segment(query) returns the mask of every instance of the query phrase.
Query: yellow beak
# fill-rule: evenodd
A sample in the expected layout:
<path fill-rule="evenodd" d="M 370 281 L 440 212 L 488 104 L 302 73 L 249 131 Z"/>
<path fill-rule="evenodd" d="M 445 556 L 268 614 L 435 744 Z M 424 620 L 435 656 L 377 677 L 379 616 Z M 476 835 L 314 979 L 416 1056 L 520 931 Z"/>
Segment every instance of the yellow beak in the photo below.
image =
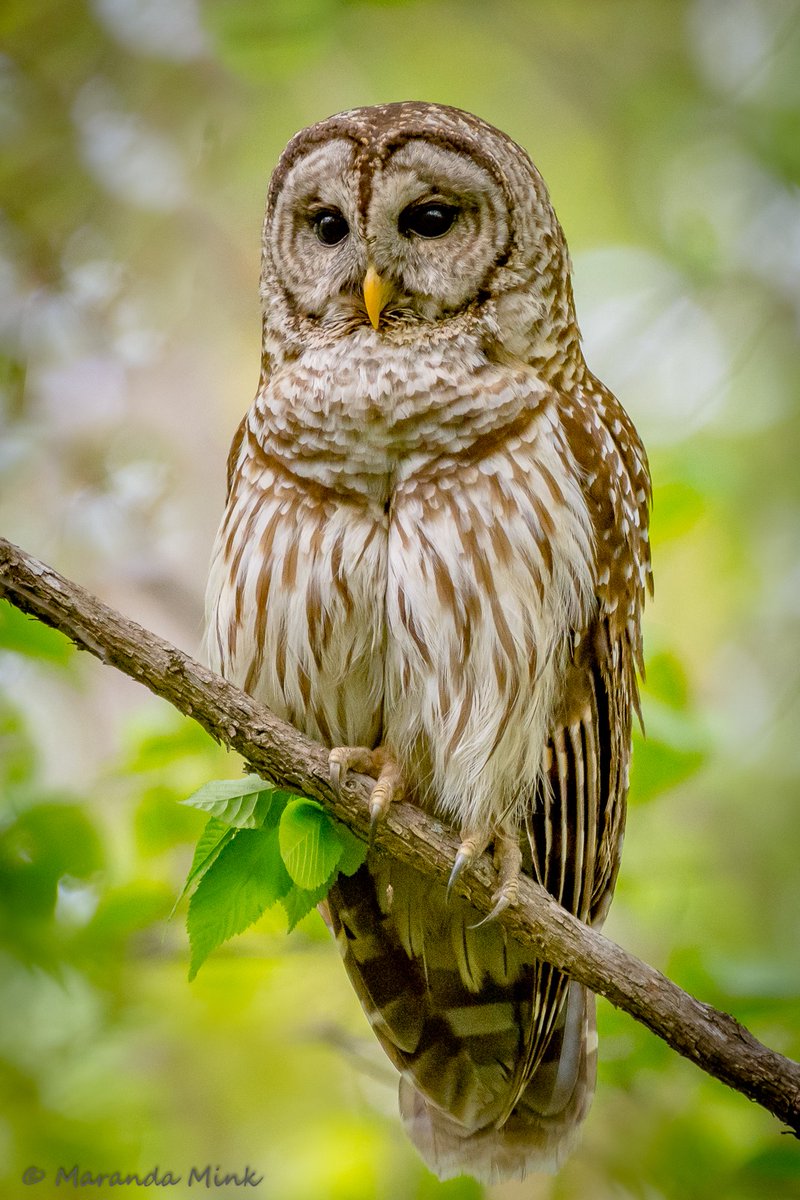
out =
<path fill-rule="evenodd" d="M 373 328 L 377 330 L 381 313 L 387 302 L 392 289 L 371 264 L 367 270 L 363 283 L 363 293 L 366 310 Z"/>

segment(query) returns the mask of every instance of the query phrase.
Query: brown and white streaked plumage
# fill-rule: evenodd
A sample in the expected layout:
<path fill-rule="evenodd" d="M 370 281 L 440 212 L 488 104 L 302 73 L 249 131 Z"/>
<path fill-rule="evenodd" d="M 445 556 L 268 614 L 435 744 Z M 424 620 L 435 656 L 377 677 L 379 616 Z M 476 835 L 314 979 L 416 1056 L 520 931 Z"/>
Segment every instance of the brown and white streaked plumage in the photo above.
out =
<path fill-rule="evenodd" d="M 647 534 L 650 488 L 645 454 L 627 415 L 584 364 L 574 312 L 566 246 L 542 179 L 512 139 L 466 112 L 412 101 L 345 112 L 299 133 L 290 141 L 271 180 L 263 238 L 264 347 L 260 388 L 230 450 L 228 503 L 216 544 L 208 590 L 208 654 L 212 666 L 329 748 L 334 778 L 350 767 L 374 774 L 376 815 L 400 792 L 455 825 L 463 836 L 458 871 L 491 842 L 500 870 L 498 907 L 513 902 L 520 865 L 581 919 L 599 925 L 612 896 L 622 841 L 637 667 L 641 667 L 640 615 L 650 574 Z M 400 1108 L 411 1138 L 440 1177 L 466 1172 L 488 1180 L 554 1167 L 568 1154 L 592 1096 L 596 1045 L 593 996 L 508 940 L 497 922 L 480 923 L 465 901 L 403 865 L 374 854 L 353 878 L 340 880 L 329 895 L 330 918 L 351 980 L 380 1042 L 401 1073 Z"/>

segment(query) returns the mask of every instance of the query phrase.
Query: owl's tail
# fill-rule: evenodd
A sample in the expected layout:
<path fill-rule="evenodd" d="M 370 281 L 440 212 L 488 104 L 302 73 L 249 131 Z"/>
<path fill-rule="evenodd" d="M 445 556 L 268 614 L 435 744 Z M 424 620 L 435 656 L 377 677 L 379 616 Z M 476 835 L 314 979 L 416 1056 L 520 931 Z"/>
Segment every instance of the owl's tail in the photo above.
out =
<path fill-rule="evenodd" d="M 408 1134 L 430 1169 L 442 1180 L 466 1173 L 487 1184 L 514 1177 L 521 1179 L 531 1172 L 555 1172 L 573 1150 L 593 1096 L 596 1072 L 597 1046 L 594 996 L 579 984 L 572 983 L 556 1030 L 542 1062 L 503 1123 L 470 1130 L 424 1098 L 407 1077 L 401 1077 L 399 1092 L 400 1110 Z"/>

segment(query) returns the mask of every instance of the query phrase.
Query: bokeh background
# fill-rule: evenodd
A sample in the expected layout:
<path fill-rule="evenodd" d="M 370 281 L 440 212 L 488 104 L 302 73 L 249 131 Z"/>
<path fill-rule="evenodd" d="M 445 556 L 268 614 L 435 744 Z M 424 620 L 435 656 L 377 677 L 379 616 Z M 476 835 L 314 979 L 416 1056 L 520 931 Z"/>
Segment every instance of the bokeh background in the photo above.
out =
<path fill-rule="evenodd" d="M 0 531 L 191 653 L 200 645 L 205 568 L 221 507 L 227 442 L 254 392 L 259 368 L 258 254 L 263 197 L 272 164 L 293 131 L 340 108 L 414 96 L 473 109 L 525 144 L 547 179 L 574 256 L 577 303 L 590 365 L 623 399 L 649 447 L 656 488 L 653 538 L 658 597 L 647 613 L 646 743 L 637 743 L 624 867 L 606 932 L 704 999 L 733 1013 L 774 1048 L 798 1057 L 800 1046 L 797 620 L 800 605 L 797 462 L 800 286 L 800 9 L 794 0 L 396 0 L 2 0 L 0 73 L 0 332 L 4 362 L 0 423 Z M 579 1150 L 560 1174 L 484 1191 L 468 1178 L 441 1185 L 419 1163 L 396 1119 L 395 1082 L 346 983 L 336 952 L 315 914 L 289 939 L 277 911 L 213 956 L 190 986 L 183 912 L 168 920 L 203 819 L 177 803 L 208 778 L 237 775 L 241 764 L 140 689 L 0 603 L 0 882 L 3 946 L 0 956 L 0 1189 L 18 1197 L 23 1168 L 36 1163 L 49 1177 L 25 1195 L 54 1196 L 54 1170 L 123 1171 L 256 1168 L 264 1200 L 522 1200 L 777 1200 L 800 1195 L 800 1151 L 765 1112 L 708 1078 L 602 999 L 600 1086 Z"/>

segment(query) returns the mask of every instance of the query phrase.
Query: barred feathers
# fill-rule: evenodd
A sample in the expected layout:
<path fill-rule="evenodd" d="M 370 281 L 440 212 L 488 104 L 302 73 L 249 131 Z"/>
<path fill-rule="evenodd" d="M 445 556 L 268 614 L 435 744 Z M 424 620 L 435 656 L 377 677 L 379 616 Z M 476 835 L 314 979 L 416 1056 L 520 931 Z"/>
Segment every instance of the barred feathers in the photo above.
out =
<path fill-rule="evenodd" d="M 601 924 L 611 899 L 620 859 L 644 590 L 651 584 L 647 534 L 650 488 L 645 455 L 625 411 L 583 363 L 573 309 L 566 248 L 541 179 L 519 146 L 478 119 L 441 106 L 409 103 L 343 113 L 293 138 L 272 180 L 264 234 L 265 357 L 259 391 L 235 438 L 229 463 L 229 494 L 209 577 L 207 655 L 212 666 L 326 746 L 382 746 L 399 761 L 408 797 L 461 830 L 511 831 L 521 844 L 523 868 L 583 921 Z M 594 997 L 508 939 L 496 922 L 482 925 L 467 904 L 402 864 L 371 854 L 364 868 L 332 889 L 326 908 L 344 963 L 373 1030 L 400 1074 L 400 1108 L 407 1130 L 427 1162 L 443 1178 L 466 1171 L 488 1181 L 557 1167 L 574 1145 L 595 1084 Z M 460 207 L 452 232 L 424 244 L 399 232 L 397 211 L 433 193 Z M 373 328 L 358 293 L 368 262 L 389 282 L 380 328 Z M 309 231 L 320 208 L 333 208 L 348 222 L 341 248 L 317 245 Z"/>

